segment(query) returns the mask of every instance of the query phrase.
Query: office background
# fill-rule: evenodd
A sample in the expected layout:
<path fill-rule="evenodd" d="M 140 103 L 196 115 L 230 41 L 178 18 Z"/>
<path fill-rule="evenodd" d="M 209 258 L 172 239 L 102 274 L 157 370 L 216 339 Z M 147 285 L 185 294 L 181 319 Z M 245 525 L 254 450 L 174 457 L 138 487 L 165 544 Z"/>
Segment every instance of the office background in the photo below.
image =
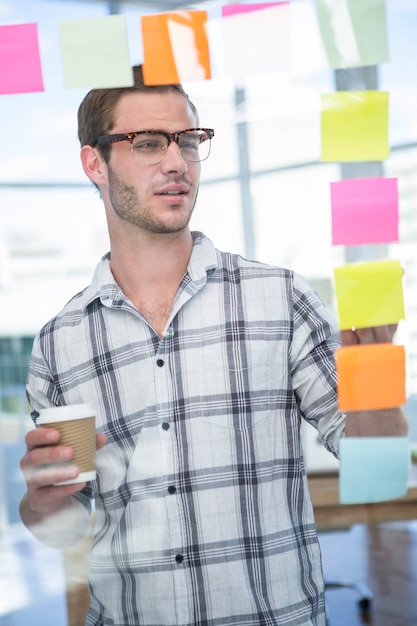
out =
<path fill-rule="evenodd" d="M 216 129 L 210 159 L 203 164 L 201 189 L 192 227 L 205 232 L 220 247 L 276 265 L 288 266 L 305 275 L 331 308 L 335 309 L 332 268 L 347 262 L 377 258 L 399 259 L 404 267 L 404 292 L 407 318 L 401 324 L 396 340 L 407 348 L 407 391 L 412 412 L 412 439 L 417 440 L 417 119 L 414 108 L 417 100 L 417 37 L 417 4 L 412 0 L 386 0 L 390 60 L 377 66 L 344 71 L 314 65 L 309 58 L 309 40 L 305 40 L 305 64 L 295 72 L 251 74 L 238 79 L 224 76 L 184 85 L 200 112 L 201 125 Z M 24 393 L 27 363 L 34 334 L 70 297 L 88 283 L 97 261 L 108 248 L 104 211 L 97 194 L 85 178 L 80 165 L 76 132 L 76 110 L 87 89 L 64 88 L 58 26 L 61 20 L 90 18 L 119 13 L 126 15 L 132 64 L 142 60 L 139 15 L 184 8 L 218 11 L 223 2 L 130 1 L 84 0 L 0 0 L 0 24 L 38 23 L 45 84 L 44 93 L 1 95 L 2 149 L 0 155 L 0 437 L 0 579 L 3 591 L 0 597 L 0 626 L 13 626 L 26 615 L 31 615 L 30 623 L 35 625 L 38 606 L 41 626 L 48 626 L 47 607 L 53 606 L 53 626 L 66 625 L 66 611 L 62 598 L 63 578 L 60 556 L 28 541 L 17 515 L 17 504 L 23 487 L 17 460 L 22 455 L 24 434 L 31 425 Z M 353 164 L 349 173 L 356 177 L 369 175 L 370 167 L 380 175 L 399 179 L 400 243 L 346 249 L 331 244 L 330 183 L 347 176 L 341 164 L 320 162 L 319 94 L 336 90 L 342 85 L 349 89 L 378 89 L 389 92 L 389 158 L 379 164 Z M 307 465 L 311 472 L 337 470 L 337 462 L 321 450 L 313 432 L 305 432 Z M 299 9 L 300 19 L 316 8 L 314 0 L 291 0 Z M 48 576 L 48 566 L 54 567 L 55 577 Z"/>

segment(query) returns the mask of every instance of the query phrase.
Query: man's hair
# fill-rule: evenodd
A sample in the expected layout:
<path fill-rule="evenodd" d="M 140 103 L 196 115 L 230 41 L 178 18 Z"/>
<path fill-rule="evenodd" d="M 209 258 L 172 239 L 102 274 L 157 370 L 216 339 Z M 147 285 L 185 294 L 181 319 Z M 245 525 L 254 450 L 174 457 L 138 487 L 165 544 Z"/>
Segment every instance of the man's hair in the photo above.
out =
<path fill-rule="evenodd" d="M 119 88 L 94 89 L 89 91 L 81 103 L 78 110 L 78 136 L 81 146 L 88 145 L 94 146 L 99 136 L 109 134 L 114 125 L 115 109 L 120 99 L 125 95 L 131 93 L 164 93 L 175 90 L 185 98 L 197 121 L 198 115 L 196 108 L 183 88 L 181 84 L 148 85 L 144 84 L 142 65 L 134 65 L 132 69 L 134 82 L 133 86 Z M 107 163 L 110 156 L 110 145 L 99 147 L 100 153 Z"/>

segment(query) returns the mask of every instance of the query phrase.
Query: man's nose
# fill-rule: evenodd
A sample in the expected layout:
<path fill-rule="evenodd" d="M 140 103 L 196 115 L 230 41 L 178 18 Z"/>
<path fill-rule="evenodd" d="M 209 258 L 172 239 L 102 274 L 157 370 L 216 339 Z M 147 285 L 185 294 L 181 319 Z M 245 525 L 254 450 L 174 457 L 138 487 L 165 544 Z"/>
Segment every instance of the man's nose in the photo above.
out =
<path fill-rule="evenodd" d="M 188 167 L 187 162 L 182 155 L 179 147 L 177 143 L 173 139 L 169 144 L 167 148 L 166 154 L 162 162 L 164 168 L 168 168 L 172 170 L 183 172 L 187 171 Z"/>

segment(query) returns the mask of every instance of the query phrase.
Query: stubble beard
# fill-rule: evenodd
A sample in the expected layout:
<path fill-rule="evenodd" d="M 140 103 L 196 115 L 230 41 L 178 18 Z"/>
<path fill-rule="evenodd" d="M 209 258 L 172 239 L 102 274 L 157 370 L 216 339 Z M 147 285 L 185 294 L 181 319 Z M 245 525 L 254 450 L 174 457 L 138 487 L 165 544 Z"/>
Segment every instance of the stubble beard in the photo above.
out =
<path fill-rule="evenodd" d="M 164 221 L 156 216 L 149 207 L 142 202 L 135 187 L 121 180 L 111 167 L 108 167 L 109 185 L 109 196 L 114 211 L 118 217 L 141 229 L 154 234 L 161 234 L 176 233 L 185 229 L 189 223 L 197 200 L 198 190 L 196 191 L 194 201 L 187 214 L 181 220 L 173 220 L 169 223 Z"/>

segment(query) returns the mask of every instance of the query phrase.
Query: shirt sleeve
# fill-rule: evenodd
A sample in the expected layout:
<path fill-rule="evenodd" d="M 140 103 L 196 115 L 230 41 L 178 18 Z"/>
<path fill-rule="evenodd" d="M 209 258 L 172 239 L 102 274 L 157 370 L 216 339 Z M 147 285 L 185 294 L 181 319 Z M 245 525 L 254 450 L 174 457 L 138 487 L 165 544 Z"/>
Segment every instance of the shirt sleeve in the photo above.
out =
<path fill-rule="evenodd" d="M 338 457 L 339 443 L 344 434 L 346 415 L 338 409 L 337 394 L 337 380 L 335 364 L 335 351 L 340 345 L 340 336 L 337 322 L 317 294 L 300 275 L 294 273 L 293 294 L 293 336 L 291 346 L 291 362 L 293 385 L 303 417 L 317 429 L 323 444 L 334 456 Z"/>
<path fill-rule="evenodd" d="M 56 389 L 50 369 L 41 348 L 40 341 L 40 333 L 35 338 L 29 363 L 28 373 L 26 385 L 26 393 L 27 399 L 31 408 L 31 417 L 35 425 L 41 409 L 63 404 Z M 92 501 L 94 496 L 91 484 L 89 482 L 84 489 L 74 495 L 82 504 L 89 514 L 91 514 L 92 508 Z"/>
<path fill-rule="evenodd" d="M 40 343 L 40 334 L 37 334 L 34 340 L 28 368 L 28 375 L 26 383 L 26 396 L 32 411 L 31 415 L 35 423 L 41 409 L 62 404 L 59 398 L 49 366 L 42 351 Z"/>

